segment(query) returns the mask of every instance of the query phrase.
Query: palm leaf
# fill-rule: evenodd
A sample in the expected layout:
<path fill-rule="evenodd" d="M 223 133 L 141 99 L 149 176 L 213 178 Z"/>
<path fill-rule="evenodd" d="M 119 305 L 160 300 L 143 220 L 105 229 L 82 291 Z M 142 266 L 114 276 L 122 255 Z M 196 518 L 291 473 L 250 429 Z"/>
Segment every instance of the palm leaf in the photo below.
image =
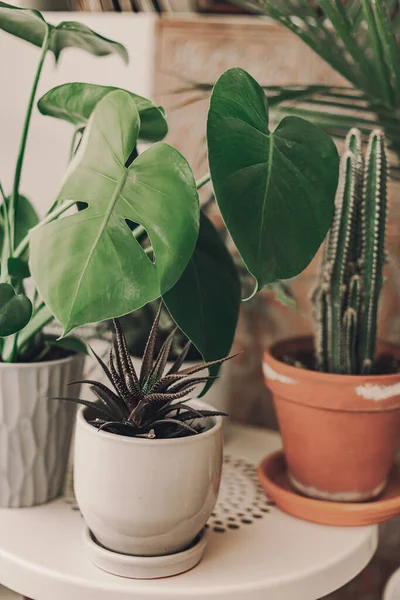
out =
<path fill-rule="evenodd" d="M 397 39 L 400 28 L 400 13 L 398 3 L 391 0 L 349 0 L 345 3 L 340 0 L 318 0 L 313 5 L 302 0 L 295 2 L 287 0 L 232 0 L 258 14 L 263 14 L 273 18 L 300 38 L 334 69 L 354 86 L 352 93 L 344 87 L 335 88 L 313 85 L 299 89 L 294 86 L 274 86 L 265 88 L 270 103 L 279 108 L 280 114 L 301 116 L 324 128 L 330 133 L 342 139 L 350 127 L 358 127 L 367 135 L 376 125 L 386 130 L 390 148 L 400 157 L 400 120 L 397 115 L 400 108 L 400 50 Z M 368 117 L 356 113 L 372 113 Z"/>

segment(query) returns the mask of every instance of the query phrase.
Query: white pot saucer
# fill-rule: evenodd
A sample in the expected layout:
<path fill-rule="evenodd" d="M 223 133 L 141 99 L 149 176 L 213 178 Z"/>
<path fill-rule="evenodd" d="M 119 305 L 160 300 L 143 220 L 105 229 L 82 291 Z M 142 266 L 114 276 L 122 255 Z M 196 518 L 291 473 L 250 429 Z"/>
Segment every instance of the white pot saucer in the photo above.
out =
<path fill-rule="evenodd" d="M 136 579 L 154 579 L 168 577 L 183 573 L 193 568 L 200 562 L 203 557 L 207 541 L 206 530 L 202 531 L 191 546 L 184 551 L 168 555 L 151 557 L 143 556 L 145 557 L 120 554 L 107 549 L 98 543 L 89 529 L 86 526 L 83 533 L 83 538 L 88 557 L 94 565 L 106 572 L 122 577 Z"/>

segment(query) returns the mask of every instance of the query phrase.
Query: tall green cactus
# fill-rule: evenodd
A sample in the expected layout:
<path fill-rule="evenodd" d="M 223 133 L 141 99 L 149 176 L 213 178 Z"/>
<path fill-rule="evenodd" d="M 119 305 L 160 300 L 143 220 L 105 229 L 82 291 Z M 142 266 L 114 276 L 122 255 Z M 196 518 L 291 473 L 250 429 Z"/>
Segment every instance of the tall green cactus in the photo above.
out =
<path fill-rule="evenodd" d="M 385 239 L 387 208 L 387 166 L 384 135 L 380 130 L 376 130 L 370 135 L 365 163 L 363 157 L 360 131 L 352 128 L 346 139 L 346 150 L 341 159 L 341 167 L 334 219 L 326 241 L 318 286 L 314 294 L 316 317 L 315 341 L 317 365 L 319 370 L 333 373 L 364 374 L 371 372 L 375 355 L 376 343 L 378 303 L 383 281 L 383 269 L 386 258 Z"/>

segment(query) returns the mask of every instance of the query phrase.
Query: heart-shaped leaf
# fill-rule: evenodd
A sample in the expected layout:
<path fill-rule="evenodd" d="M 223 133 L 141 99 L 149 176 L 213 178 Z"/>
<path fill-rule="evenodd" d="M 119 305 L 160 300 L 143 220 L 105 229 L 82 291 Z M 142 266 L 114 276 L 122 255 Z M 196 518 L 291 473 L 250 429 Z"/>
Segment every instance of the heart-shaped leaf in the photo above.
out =
<path fill-rule="evenodd" d="M 83 24 L 76 22 L 63 22 L 56 26 L 47 23 L 39 11 L 35 10 L 16 7 L 0 1 L 0 29 L 40 47 L 42 46 L 47 32 L 49 30 L 49 47 L 57 59 L 64 48 L 73 46 L 85 50 L 96 56 L 103 56 L 115 53 L 121 56 L 125 62 L 128 62 L 128 55 L 126 50 L 123 46 L 96 33 Z"/>
<path fill-rule="evenodd" d="M 2 349 L 2 357 L 4 362 L 10 362 L 15 350 L 17 355 L 23 355 L 26 350 L 29 343 L 34 337 L 36 333 L 40 331 L 53 320 L 53 316 L 46 305 L 42 305 L 32 316 L 28 324 L 22 329 L 20 331 L 17 337 L 16 344 L 16 350 L 14 346 L 14 338 L 8 338 L 5 342 Z"/>
<path fill-rule="evenodd" d="M 19 331 L 27 325 L 31 317 L 32 311 L 32 305 L 29 299 L 24 294 L 16 295 L 13 287 L 7 283 L 0 283 L 0 336 L 3 337 L 9 336 Z"/>
<path fill-rule="evenodd" d="M 217 231 L 206 216 L 201 212 L 199 236 L 193 256 L 179 280 L 163 297 L 164 302 L 172 317 L 179 327 L 193 343 L 202 355 L 205 361 L 213 361 L 228 355 L 232 345 L 237 325 L 241 296 L 241 288 L 236 267 L 230 254 Z M 210 368 L 210 375 L 217 375 L 219 366 Z M 204 388 L 202 395 L 210 388 L 211 382 Z"/>
<path fill-rule="evenodd" d="M 125 91 L 114 91 L 105 96 L 97 105 L 91 116 L 78 151 L 70 164 L 58 201 L 58 205 L 67 200 L 87 203 L 87 208 L 75 214 L 54 221 L 33 231 L 31 235 L 30 269 L 41 296 L 67 332 L 77 326 L 126 314 L 155 299 L 172 287 L 180 277 L 192 255 L 198 235 L 199 219 L 199 204 L 195 181 L 187 162 L 178 151 L 161 141 L 144 152 L 127 168 L 125 164 L 137 142 L 140 120 L 134 100 Z M 143 225 L 150 237 L 155 259 L 153 263 L 130 230 L 126 220 Z"/>
<path fill-rule="evenodd" d="M 15 245 L 17 246 L 27 234 L 31 228 L 38 224 L 39 218 L 31 202 L 23 195 L 19 195 L 19 198 L 17 206 L 15 235 Z M 2 248 L 4 240 L 4 226 L 3 211 L 0 205 L 0 248 Z M 25 262 L 28 258 L 28 248 L 21 257 Z M 7 200 L 7 206 L 9 202 L 9 197 Z"/>
<path fill-rule="evenodd" d="M 62 50 L 68 47 L 75 47 L 86 51 L 96 56 L 106 56 L 114 53 L 118 55 L 127 63 L 129 59 L 127 51 L 123 45 L 98 34 L 83 24 L 78 22 L 69 21 L 58 24 L 51 32 L 50 49 L 53 51 L 57 61 Z"/>
<path fill-rule="evenodd" d="M 109 93 L 116 90 L 117 88 L 84 83 L 67 83 L 52 89 L 45 94 L 38 102 L 39 111 L 43 114 L 61 119 L 71 123 L 78 129 L 86 127 L 88 119 L 98 102 Z M 152 142 L 159 141 L 164 138 L 168 131 L 164 110 L 156 106 L 149 100 L 133 93 L 128 92 L 134 100 L 140 117 L 140 124 L 139 139 Z"/>
<path fill-rule="evenodd" d="M 249 271 L 257 280 L 256 290 L 276 280 L 293 277 L 304 269 L 313 257 L 328 231 L 332 220 L 338 173 L 338 155 L 334 143 L 326 133 L 303 119 L 292 117 L 283 119 L 273 133 L 269 129 L 268 104 L 263 90 L 249 74 L 237 67 L 224 73 L 215 85 L 211 99 L 207 127 L 207 136 L 210 170 L 218 204 L 227 227 Z"/>

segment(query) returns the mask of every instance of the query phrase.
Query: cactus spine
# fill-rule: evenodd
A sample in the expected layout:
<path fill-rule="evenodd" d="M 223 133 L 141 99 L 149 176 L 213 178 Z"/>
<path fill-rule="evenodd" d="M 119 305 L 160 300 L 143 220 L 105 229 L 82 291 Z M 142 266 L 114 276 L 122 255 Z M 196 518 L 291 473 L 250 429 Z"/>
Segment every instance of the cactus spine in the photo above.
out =
<path fill-rule="evenodd" d="M 386 258 L 385 241 L 387 206 L 387 169 L 384 134 L 378 130 L 371 133 L 364 166 L 360 131 L 352 128 L 346 139 L 346 150 L 342 157 L 338 190 L 336 199 L 334 219 L 326 241 L 318 286 L 314 293 L 314 301 L 316 316 L 316 327 L 315 338 L 317 366 L 320 370 L 335 373 L 357 374 L 370 372 L 375 357 L 378 303 L 383 281 L 383 269 Z"/>

